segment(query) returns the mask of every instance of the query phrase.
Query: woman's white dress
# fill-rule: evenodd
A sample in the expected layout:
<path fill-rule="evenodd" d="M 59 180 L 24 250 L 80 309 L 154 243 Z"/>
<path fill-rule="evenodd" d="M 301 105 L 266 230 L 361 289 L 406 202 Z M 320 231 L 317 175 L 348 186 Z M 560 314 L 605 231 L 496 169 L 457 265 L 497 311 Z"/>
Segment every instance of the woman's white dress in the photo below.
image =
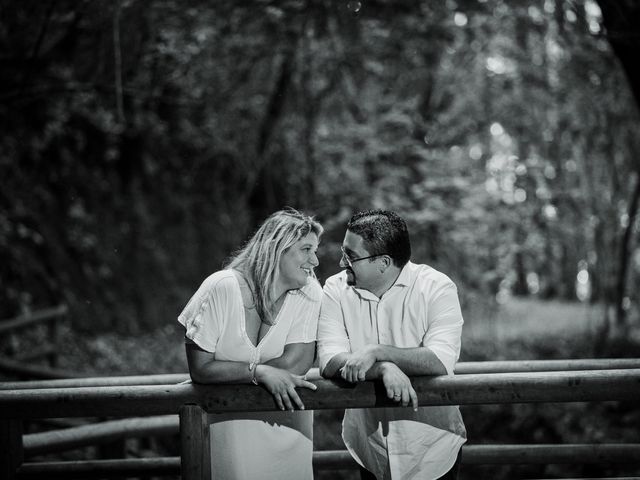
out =
<path fill-rule="evenodd" d="M 310 279 L 308 284 L 300 290 L 293 290 L 288 293 L 272 327 L 255 347 L 246 334 L 244 308 L 239 284 L 233 270 L 222 270 L 211 275 L 205 280 L 178 317 L 178 321 L 186 328 L 186 336 L 204 350 L 215 354 L 216 360 L 236 361 L 250 363 L 261 363 L 281 356 L 286 344 L 315 342 L 322 290 L 316 279 Z M 212 474 L 213 479 L 250 479 L 313 479 L 312 467 L 313 433 L 313 411 L 282 412 L 275 411 L 210 415 Z"/>

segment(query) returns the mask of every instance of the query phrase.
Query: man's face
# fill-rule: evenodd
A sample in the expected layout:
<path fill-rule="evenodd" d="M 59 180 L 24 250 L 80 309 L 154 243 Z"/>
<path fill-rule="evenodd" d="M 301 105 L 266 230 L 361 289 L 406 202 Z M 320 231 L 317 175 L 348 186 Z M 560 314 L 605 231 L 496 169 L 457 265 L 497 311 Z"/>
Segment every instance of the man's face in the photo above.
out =
<path fill-rule="evenodd" d="M 347 276 L 347 284 L 359 288 L 370 290 L 373 286 L 379 275 L 379 271 L 376 265 L 376 258 L 368 259 L 363 259 L 371 256 L 364 246 L 364 241 L 362 237 L 347 230 L 343 242 L 342 247 L 344 252 L 339 265 L 346 270 Z"/>

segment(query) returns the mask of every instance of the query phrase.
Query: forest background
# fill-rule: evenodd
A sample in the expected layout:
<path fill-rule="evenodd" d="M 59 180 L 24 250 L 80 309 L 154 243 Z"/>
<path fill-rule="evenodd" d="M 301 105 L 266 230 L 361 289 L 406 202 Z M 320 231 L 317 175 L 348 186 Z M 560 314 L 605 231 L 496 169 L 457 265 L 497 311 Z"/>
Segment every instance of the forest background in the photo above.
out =
<path fill-rule="evenodd" d="M 179 342 L 174 319 L 203 278 L 220 267 L 269 213 L 288 205 L 315 215 L 325 227 L 317 273 L 321 281 L 338 270 L 339 248 L 348 218 L 357 210 L 382 207 L 400 212 L 410 223 L 415 261 L 428 263 L 450 275 L 458 285 L 468 327 L 481 330 L 513 297 L 538 302 L 509 310 L 516 315 L 556 302 L 594 306 L 596 331 L 587 349 L 532 351 L 533 358 L 577 355 L 637 356 L 640 262 L 638 206 L 640 199 L 640 5 L 632 0 L 450 0 L 439 2 L 408 0 L 272 0 L 243 1 L 27 0 L 0 6 L 0 286 L 0 319 L 60 303 L 69 305 L 70 334 L 82 341 L 119 334 L 119 345 L 107 348 L 106 356 L 129 344 L 134 349 L 140 339 Z M 507 358 L 516 351 L 483 344 L 467 347 L 463 360 Z M 151 354 L 142 370 L 168 366 Z"/>

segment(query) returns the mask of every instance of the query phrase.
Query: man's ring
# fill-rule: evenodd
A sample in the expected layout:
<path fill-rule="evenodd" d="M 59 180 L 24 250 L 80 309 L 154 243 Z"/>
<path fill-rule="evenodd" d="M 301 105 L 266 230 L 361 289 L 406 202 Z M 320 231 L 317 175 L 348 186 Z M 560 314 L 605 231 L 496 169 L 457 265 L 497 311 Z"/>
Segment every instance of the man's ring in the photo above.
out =
<path fill-rule="evenodd" d="M 399 394 L 394 394 L 393 398 L 394 397 L 395 398 L 399 398 L 402 396 Z"/>

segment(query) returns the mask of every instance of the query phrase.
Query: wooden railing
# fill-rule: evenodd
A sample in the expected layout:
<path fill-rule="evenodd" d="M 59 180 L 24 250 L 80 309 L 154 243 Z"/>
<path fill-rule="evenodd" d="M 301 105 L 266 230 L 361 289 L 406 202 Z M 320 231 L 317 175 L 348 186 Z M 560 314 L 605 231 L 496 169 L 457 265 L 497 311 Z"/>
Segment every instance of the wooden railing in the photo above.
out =
<path fill-rule="evenodd" d="M 102 475 L 120 476 L 126 471 L 176 473 L 179 467 L 185 480 L 207 478 L 210 460 L 207 413 L 275 410 L 272 398 L 263 389 L 245 385 L 146 384 L 114 385 L 117 381 L 112 378 L 51 381 L 48 385 L 26 382 L 28 388 L 18 389 L 14 383 L 0 386 L 0 478 L 53 478 L 62 470 L 66 478 L 86 476 L 89 469 Z M 471 372 L 450 377 L 414 377 L 412 381 L 422 405 L 459 405 L 509 403 L 635 400 L 640 396 L 640 359 L 540 362 L 487 362 L 459 364 L 458 370 Z M 113 417 L 172 415 L 179 415 L 179 430 L 181 438 L 181 458 L 110 460 L 71 463 L 67 462 L 23 463 L 24 453 L 31 454 L 48 442 L 37 444 L 37 437 L 22 436 L 22 420 L 35 418 L 100 416 Z M 522 463 L 608 460 L 640 463 L 640 444 L 617 445 L 464 446 L 462 464 L 485 463 Z M 308 409 L 373 408 L 393 405 L 377 383 L 367 382 L 353 386 L 316 378 L 317 392 L 303 389 L 299 393 Z M 344 452 L 314 452 L 315 468 L 333 468 L 354 465 Z M 165 417 L 155 427 L 165 432 L 176 428 L 175 417 Z M 110 423 L 111 435 L 117 435 L 127 424 Z M 510 373 L 470 373 L 484 370 L 516 369 Z M 183 375 L 163 377 L 162 381 L 184 379 Z M 532 371 L 532 369 L 549 370 L 560 367 L 567 368 L 563 371 Z M 150 376 L 151 383 L 161 377 Z"/>
<path fill-rule="evenodd" d="M 11 373 L 20 377 L 37 378 L 58 378 L 60 374 L 67 376 L 71 372 L 54 372 L 58 362 L 57 352 L 59 348 L 57 344 L 60 336 L 60 322 L 68 312 L 67 306 L 63 304 L 57 306 L 22 315 L 15 318 L 0 321 L 0 338 L 6 340 L 28 328 L 32 328 L 41 325 L 45 325 L 47 342 L 36 348 L 32 348 L 27 352 L 11 352 L 9 357 L 0 358 L 0 370 Z M 50 368 L 39 368 L 29 364 L 33 361 L 46 357 Z"/>

